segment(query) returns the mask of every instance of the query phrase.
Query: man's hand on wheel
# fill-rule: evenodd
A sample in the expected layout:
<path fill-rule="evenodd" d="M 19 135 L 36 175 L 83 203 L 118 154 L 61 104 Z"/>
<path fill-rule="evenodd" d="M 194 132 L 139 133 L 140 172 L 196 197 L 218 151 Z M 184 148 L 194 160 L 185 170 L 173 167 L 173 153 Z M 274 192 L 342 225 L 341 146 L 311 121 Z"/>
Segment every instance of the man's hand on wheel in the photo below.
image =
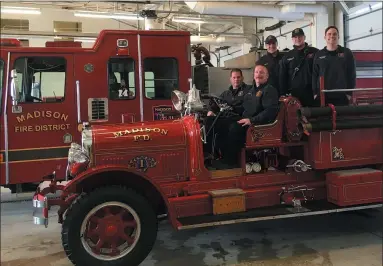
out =
<path fill-rule="evenodd" d="M 207 116 L 215 116 L 215 114 L 211 111 L 210 110 L 207 114 Z"/>
<path fill-rule="evenodd" d="M 238 121 L 239 124 L 243 124 L 241 125 L 243 126 L 251 125 L 250 119 L 246 118 L 244 119 L 242 119 Z"/>

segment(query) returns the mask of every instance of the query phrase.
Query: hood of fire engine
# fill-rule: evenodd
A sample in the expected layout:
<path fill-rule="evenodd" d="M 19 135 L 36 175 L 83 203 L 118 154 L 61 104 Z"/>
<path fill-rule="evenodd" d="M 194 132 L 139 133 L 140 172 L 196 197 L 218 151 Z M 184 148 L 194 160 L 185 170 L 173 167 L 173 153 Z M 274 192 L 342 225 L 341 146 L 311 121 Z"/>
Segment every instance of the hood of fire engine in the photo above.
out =
<path fill-rule="evenodd" d="M 138 123 L 131 123 L 107 125 L 100 125 L 92 126 L 93 140 L 93 152 L 134 149 L 132 150 L 146 149 L 156 147 L 163 147 L 161 148 L 171 147 L 175 145 L 186 145 L 186 136 L 187 130 L 182 119 L 178 120 L 153 121 Z"/>

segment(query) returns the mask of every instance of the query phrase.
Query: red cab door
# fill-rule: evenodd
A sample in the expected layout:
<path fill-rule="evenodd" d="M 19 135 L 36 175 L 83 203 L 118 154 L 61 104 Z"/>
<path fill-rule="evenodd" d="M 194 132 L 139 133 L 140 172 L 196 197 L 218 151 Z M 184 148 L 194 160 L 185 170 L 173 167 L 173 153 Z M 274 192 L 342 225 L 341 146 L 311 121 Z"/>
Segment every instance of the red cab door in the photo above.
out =
<path fill-rule="evenodd" d="M 64 177 L 67 163 L 68 150 L 72 141 L 79 141 L 80 134 L 77 130 L 77 121 L 75 89 L 75 82 L 73 72 L 73 55 L 56 53 L 52 54 L 33 54 L 11 53 L 11 70 L 15 69 L 17 74 L 10 78 L 8 86 L 15 88 L 18 93 L 17 103 L 13 101 L 11 93 L 8 93 L 7 106 L 7 129 L 8 135 L 5 140 L 8 144 L 5 150 L 6 156 L 6 163 L 8 167 L 6 179 L 6 184 L 14 184 L 34 182 L 40 182 L 42 176 L 50 173 L 55 170 L 59 177 Z"/>
<path fill-rule="evenodd" d="M 141 52 L 142 76 L 143 82 L 141 94 L 141 107 L 143 111 L 143 120 L 159 120 L 173 118 L 161 115 L 164 111 L 173 110 L 171 99 L 171 92 L 176 89 L 187 93 L 190 86 L 187 79 L 191 78 L 190 55 L 190 37 L 182 35 L 173 35 L 169 34 L 169 36 L 161 35 L 143 35 L 139 36 L 140 40 Z"/>

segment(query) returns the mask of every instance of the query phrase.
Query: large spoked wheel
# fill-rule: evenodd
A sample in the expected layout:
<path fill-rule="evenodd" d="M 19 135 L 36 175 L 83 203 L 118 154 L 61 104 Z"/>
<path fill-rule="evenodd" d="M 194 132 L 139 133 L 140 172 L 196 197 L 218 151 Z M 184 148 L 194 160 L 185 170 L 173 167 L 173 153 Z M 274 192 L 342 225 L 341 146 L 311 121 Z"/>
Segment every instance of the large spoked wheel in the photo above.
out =
<path fill-rule="evenodd" d="M 134 266 L 139 265 L 146 257 L 150 252 L 155 242 L 157 235 L 157 218 L 151 206 L 146 199 L 132 190 L 119 187 L 107 187 L 96 190 L 88 195 L 80 196 L 72 205 L 68 210 L 62 228 L 62 238 L 63 246 L 68 257 L 74 265 L 79 265 L 126 266 L 124 265 Z"/>

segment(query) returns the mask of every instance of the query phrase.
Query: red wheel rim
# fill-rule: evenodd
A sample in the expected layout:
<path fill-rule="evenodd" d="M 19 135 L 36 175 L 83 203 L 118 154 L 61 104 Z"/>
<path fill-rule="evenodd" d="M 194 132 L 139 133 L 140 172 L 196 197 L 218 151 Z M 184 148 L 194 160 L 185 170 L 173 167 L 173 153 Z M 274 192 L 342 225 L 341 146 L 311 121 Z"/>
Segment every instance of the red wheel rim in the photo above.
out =
<path fill-rule="evenodd" d="M 92 209 L 85 218 L 82 224 L 80 234 L 82 243 L 87 252 L 92 256 L 100 260 L 115 260 L 125 256 L 133 250 L 136 245 L 141 233 L 141 224 L 138 215 L 131 207 L 124 203 L 120 202 L 106 202 Z"/>

